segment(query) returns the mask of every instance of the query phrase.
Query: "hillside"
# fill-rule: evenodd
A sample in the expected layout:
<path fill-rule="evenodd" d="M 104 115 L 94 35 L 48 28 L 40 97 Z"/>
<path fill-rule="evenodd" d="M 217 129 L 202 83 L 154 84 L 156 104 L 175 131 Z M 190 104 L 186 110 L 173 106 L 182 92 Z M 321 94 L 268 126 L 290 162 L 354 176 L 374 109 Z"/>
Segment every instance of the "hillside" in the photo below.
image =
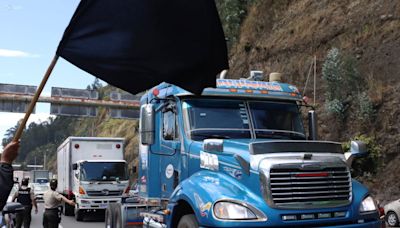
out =
<path fill-rule="evenodd" d="M 400 187 L 397 183 L 400 177 L 400 169 L 398 165 L 400 161 L 400 123 L 397 119 L 400 115 L 400 99 L 398 95 L 400 84 L 398 73 L 400 69 L 400 1 L 354 0 L 322 1 L 304 0 L 266 0 L 258 1 L 248 8 L 248 13 L 241 26 L 238 41 L 230 50 L 230 77 L 247 76 L 250 69 L 258 69 L 268 73 L 275 71 L 283 72 L 285 76 L 285 81 L 296 84 L 302 89 L 305 83 L 308 69 L 313 57 L 317 57 L 317 109 L 320 114 L 320 137 L 327 140 L 345 141 L 362 134 L 375 138 L 376 142 L 382 149 L 382 154 L 379 158 L 384 163 L 377 175 L 362 180 L 370 186 L 380 200 L 386 201 L 400 197 Z M 360 83 L 365 84 L 364 90 L 372 102 L 374 114 L 370 121 L 366 123 L 352 114 L 352 108 L 342 122 L 326 112 L 325 106 L 327 85 L 322 78 L 322 67 L 328 52 L 333 47 L 337 48 L 345 55 L 354 59 L 356 67 L 360 74 Z M 357 101 L 350 95 L 347 100 L 354 105 Z M 311 98 L 314 93 L 307 93 Z"/>

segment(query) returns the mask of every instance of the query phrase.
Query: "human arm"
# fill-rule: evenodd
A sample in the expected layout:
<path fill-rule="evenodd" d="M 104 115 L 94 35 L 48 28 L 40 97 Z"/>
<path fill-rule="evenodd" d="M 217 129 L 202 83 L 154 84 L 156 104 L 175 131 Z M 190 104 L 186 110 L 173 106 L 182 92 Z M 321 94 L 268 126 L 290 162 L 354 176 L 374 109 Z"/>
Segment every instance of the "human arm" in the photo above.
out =
<path fill-rule="evenodd" d="M 63 196 L 61 196 L 62 201 L 63 201 L 68 204 L 72 206 L 75 206 L 75 202 L 72 200 L 70 200 Z"/>
<path fill-rule="evenodd" d="M 1 211 L 6 203 L 6 202 L 14 183 L 13 178 L 13 169 L 11 165 L 14 160 L 18 154 L 19 142 L 14 141 L 10 143 L 5 147 L 1 156 L 0 165 L 0 209 Z"/>
<path fill-rule="evenodd" d="M 39 213 L 38 212 L 37 202 L 34 194 L 34 193 L 33 189 L 30 194 L 30 199 L 31 197 L 32 204 L 35 209 L 35 214 Z"/>
<path fill-rule="evenodd" d="M 55 195 L 54 195 L 58 201 L 63 201 L 68 204 L 72 206 L 75 206 L 75 202 L 72 200 L 70 200 L 65 197 L 59 193 L 57 192 L 55 192 Z"/>
<path fill-rule="evenodd" d="M 15 202 L 16 198 L 17 200 L 18 195 L 18 191 L 16 191 L 13 196 L 11 201 L 14 202 Z"/>

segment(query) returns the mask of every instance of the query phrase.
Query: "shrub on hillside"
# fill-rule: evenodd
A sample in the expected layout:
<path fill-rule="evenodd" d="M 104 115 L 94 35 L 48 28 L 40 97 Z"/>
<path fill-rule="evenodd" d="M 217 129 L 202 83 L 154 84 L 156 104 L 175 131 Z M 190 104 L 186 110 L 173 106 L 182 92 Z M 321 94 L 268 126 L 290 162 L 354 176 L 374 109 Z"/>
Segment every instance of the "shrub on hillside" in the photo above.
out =
<path fill-rule="evenodd" d="M 352 167 L 352 175 L 355 177 L 370 177 L 371 175 L 375 175 L 378 171 L 382 164 L 382 150 L 380 145 L 376 142 L 375 138 L 365 135 L 360 135 L 353 138 L 352 140 L 362 141 L 366 143 L 368 154 L 365 158 L 359 158 L 354 161 Z M 350 151 L 350 141 L 343 144 L 343 151 Z"/>
<path fill-rule="evenodd" d="M 364 122 L 369 122 L 372 118 L 375 112 L 374 111 L 373 105 L 371 100 L 369 96 L 368 96 L 366 92 L 362 92 L 358 97 L 358 102 L 359 108 L 358 106 L 358 111 L 357 115 L 360 120 Z"/>

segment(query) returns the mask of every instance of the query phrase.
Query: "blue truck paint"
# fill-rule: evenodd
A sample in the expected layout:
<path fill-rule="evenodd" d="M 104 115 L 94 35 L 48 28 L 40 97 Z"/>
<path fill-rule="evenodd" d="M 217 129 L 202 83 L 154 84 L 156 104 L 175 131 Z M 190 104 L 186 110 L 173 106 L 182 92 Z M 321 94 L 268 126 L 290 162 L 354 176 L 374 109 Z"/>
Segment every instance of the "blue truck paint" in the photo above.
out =
<path fill-rule="evenodd" d="M 344 156 L 333 151 L 329 153 L 286 152 L 263 155 L 249 153 L 251 143 L 262 143 L 282 140 L 275 136 L 260 138 L 252 127 L 256 122 L 250 113 L 250 105 L 255 105 L 254 101 L 278 103 L 282 105 L 297 105 L 301 100 L 301 96 L 296 87 L 285 83 L 254 82 L 245 80 L 217 80 L 217 89 L 208 88 L 203 91 L 202 96 L 196 96 L 174 85 L 163 83 L 148 91 L 141 99 L 141 105 L 152 104 L 154 109 L 154 143 L 150 145 L 140 145 L 139 158 L 139 174 L 138 181 L 140 201 L 148 203 L 150 209 L 159 209 L 155 213 L 164 216 L 163 224 L 169 227 L 176 227 L 182 214 L 193 212 L 200 227 L 310 227 L 314 226 L 335 227 L 378 227 L 380 224 L 377 211 L 372 211 L 366 214 L 360 214 L 359 209 L 361 203 L 369 194 L 367 189 L 357 181 L 351 180 L 349 198 L 348 202 L 332 205 L 326 200 L 310 203 L 304 203 L 303 207 L 290 205 L 283 203 L 281 207 L 274 201 L 276 197 L 269 200 L 271 189 L 270 170 L 301 165 L 305 170 L 303 174 L 291 174 L 290 178 L 308 178 L 307 166 L 318 166 L 337 169 L 336 164 L 342 166 L 345 162 Z M 245 105 L 239 106 L 243 125 L 249 126 L 249 137 L 235 137 L 223 140 L 223 151 L 203 151 L 204 141 L 194 138 L 189 132 L 188 110 L 198 101 L 205 98 L 211 100 L 199 101 L 204 103 L 218 101 L 222 104 L 243 99 Z M 215 204 L 221 201 L 232 202 L 244 205 L 259 217 L 254 220 L 224 220 L 216 218 L 214 211 Z M 163 127 L 168 128 L 163 121 L 171 117 L 176 119 L 176 132 L 171 139 L 164 139 Z M 284 221 L 283 216 L 294 216 L 296 221 Z M 325 171 L 318 171 L 318 175 L 333 177 Z M 212 113 L 199 113 L 199 119 L 213 114 Z M 208 165 L 202 162 L 216 160 L 218 164 Z M 315 206 L 319 203 L 326 203 L 326 206 Z M 301 123 L 298 131 L 303 131 Z M 218 138 L 218 135 L 205 138 Z M 321 218 L 328 214 L 330 218 Z M 314 219 L 305 219 L 312 215 Z M 292 192 L 297 195 L 303 192 Z M 314 175 L 310 178 L 320 178 Z M 133 220 L 128 216 L 127 221 Z M 222 119 L 219 121 L 230 121 Z M 161 211 L 167 209 L 166 213 Z"/>

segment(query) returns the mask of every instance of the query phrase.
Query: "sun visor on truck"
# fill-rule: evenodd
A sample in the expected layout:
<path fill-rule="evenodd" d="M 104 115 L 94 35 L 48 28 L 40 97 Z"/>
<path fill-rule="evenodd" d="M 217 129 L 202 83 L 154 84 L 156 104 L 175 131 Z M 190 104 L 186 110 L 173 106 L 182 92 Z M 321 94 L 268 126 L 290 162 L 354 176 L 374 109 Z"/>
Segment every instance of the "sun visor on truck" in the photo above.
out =
<path fill-rule="evenodd" d="M 249 144 L 250 153 L 254 155 L 261 154 L 271 153 L 288 152 L 307 152 L 314 153 L 312 152 L 329 153 L 343 153 L 342 149 L 341 144 L 332 142 L 320 141 L 291 141 L 284 140 L 280 141 L 276 141 L 256 142 Z"/>

